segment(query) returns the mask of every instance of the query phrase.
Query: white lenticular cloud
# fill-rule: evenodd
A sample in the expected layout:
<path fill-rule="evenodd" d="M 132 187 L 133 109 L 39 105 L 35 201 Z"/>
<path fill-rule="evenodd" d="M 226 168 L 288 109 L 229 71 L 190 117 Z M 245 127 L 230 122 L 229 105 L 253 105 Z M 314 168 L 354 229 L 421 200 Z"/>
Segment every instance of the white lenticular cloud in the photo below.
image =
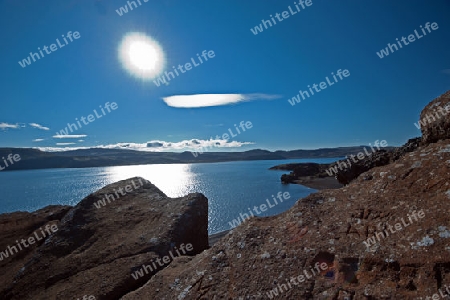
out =
<path fill-rule="evenodd" d="M 164 97 L 163 100 L 168 106 L 180 108 L 193 108 L 206 107 L 227 105 L 234 104 L 241 102 L 256 100 L 271 100 L 281 98 L 281 96 L 277 95 L 272 95 L 257 93 L 253 94 L 206 94 L 184 95 L 179 95 Z"/>
<path fill-rule="evenodd" d="M 38 129 L 44 130 L 48 131 L 46 130 L 50 130 L 50 128 L 42 126 L 42 125 L 35 123 L 29 123 L 30 126 Z"/>
<path fill-rule="evenodd" d="M 58 135 L 54 135 L 53 138 L 62 139 L 68 139 L 72 138 L 75 139 L 84 138 L 88 136 L 86 135 L 62 135 L 56 134 Z"/>
<path fill-rule="evenodd" d="M 40 142 L 45 140 L 43 139 L 35 139 L 31 141 L 35 142 Z"/>
<path fill-rule="evenodd" d="M 0 123 L 0 129 L 5 130 L 10 128 L 12 129 L 16 129 L 20 127 L 18 124 L 12 124 L 4 123 Z"/>

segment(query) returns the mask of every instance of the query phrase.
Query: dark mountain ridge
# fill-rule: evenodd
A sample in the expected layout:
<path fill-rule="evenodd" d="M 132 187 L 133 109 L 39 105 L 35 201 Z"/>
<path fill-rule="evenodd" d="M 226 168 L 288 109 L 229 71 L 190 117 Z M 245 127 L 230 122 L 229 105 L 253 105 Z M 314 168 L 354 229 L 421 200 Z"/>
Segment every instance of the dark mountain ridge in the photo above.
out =
<path fill-rule="evenodd" d="M 205 152 L 196 156 L 191 152 L 187 151 L 179 153 L 171 152 L 149 152 L 121 149 L 104 149 L 96 148 L 75 150 L 60 152 L 45 152 L 37 149 L 29 148 L 0 148 L 0 157 L 6 157 L 10 154 L 14 155 L 17 154 L 22 158 L 17 162 L 8 166 L 4 171 L 35 169 L 60 168 L 80 168 L 148 164 L 194 163 L 222 162 L 233 161 L 266 160 L 300 159 L 313 158 L 338 158 L 362 151 L 363 148 L 369 146 L 353 146 L 351 147 L 325 148 L 312 150 L 271 151 L 258 149 L 240 152 Z"/>

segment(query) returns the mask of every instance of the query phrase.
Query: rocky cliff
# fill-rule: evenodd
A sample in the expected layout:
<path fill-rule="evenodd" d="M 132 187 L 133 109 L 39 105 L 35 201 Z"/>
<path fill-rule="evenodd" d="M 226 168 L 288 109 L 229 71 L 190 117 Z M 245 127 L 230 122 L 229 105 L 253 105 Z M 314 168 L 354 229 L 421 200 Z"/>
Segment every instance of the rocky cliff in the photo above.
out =
<path fill-rule="evenodd" d="M 334 164 L 304 163 L 292 163 L 288 164 L 284 164 L 275 166 L 270 168 L 270 170 L 285 170 L 292 171 L 288 174 L 283 174 L 281 177 L 281 182 L 284 184 L 290 184 L 290 183 L 303 185 L 311 188 L 321 190 L 319 189 L 339 188 L 343 186 L 335 177 L 331 177 L 327 174 L 327 170 Z"/>
<path fill-rule="evenodd" d="M 193 194 L 177 199 L 169 199 L 153 185 L 138 178 L 116 183 L 90 195 L 74 207 L 49 207 L 34 213 L 15 213 L 0 216 L 1 251 L 19 243 L 21 237 L 42 237 L 39 241 L 1 260 L 0 299 L 77 299 L 89 294 L 98 299 L 331 299 L 335 300 L 374 299 L 441 299 L 450 292 L 450 147 L 449 117 L 445 116 L 422 126 L 423 137 L 420 143 L 400 152 L 383 165 L 373 165 L 342 188 L 318 192 L 298 201 L 291 209 L 277 216 L 250 219 L 237 227 L 208 249 L 207 234 L 207 200 L 202 194 Z M 450 93 L 446 93 L 429 104 L 425 110 L 450 103 Z M 118 189 L 133 184 L 133 188 L 123 196 L 110 200 Z"/>

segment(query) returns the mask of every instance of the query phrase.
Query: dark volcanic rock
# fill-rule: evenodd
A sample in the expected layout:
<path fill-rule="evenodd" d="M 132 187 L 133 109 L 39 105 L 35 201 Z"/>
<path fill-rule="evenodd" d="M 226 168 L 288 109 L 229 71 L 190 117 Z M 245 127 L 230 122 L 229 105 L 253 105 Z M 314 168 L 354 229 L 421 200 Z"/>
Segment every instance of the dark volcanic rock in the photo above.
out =
<path fill-rule="evenodd" d="M 15 260 L 4 259 L 2 269 L 8 268 L 8 274 L 3 275 L 0 293 L 0 299 L 72 299 L 81 298 L 85 295 L 92 295 L 99 299 L 118 299 L 123 295 L 138 288 L 157 272 L 167 265 L 160 266 L 137 280 L 133 279 L 132 273 L 158 259 L 169 255 L 169 251 L 176 255 L 174 249 L 182 244 L 192 244 L 193 248 L 189 255 L 197 254 L 208 248 L 208 201 L 202 194 L 191 194 L 181 198 L 171 199 L 150 183 L 141 178 L 134 178 L 110 185 L 88 196 L 64 215 L 60 213 L 64 208 L 54 211 L 52 215 L 59 215 L 59 220 L 52 221 L 57 225 L 58 230 L 37 247 L 23 250 Z M 12 233 L 12 229 L 2 229 L 2 234 L 8 238 L 2 241 L 3 245 L 13 245 L 16 239 L 31 236 L 31 231 L 49 221 L 47 214 L 37 213 L 38 217 L 20 225 L 23 230 Z M 108 194 L 110 200 L 113 193 L 134 183 L 133 190 L 97 209 L 95 204 Z M 8 217 L 2 216 L 0 221 Z"/>
<path fill-rule="evenodd" d="M 391 154 L 384 150 L 380 150 L 368 156 L 363 159 L 351 164 L 349 167 L 347 162 L 347 168 L 338 169 L 338 173 L 335 175 L 338 181 L 343 184 L 347 184 L 356 178 L 361 174 L 375 167 L 382 166 L 389 164 L 391 156 Z M 336 165 L 341 164 L 346 162 L 343 160 L 336 163 Z"/>
<path fill-rule="evenodd" d="M 347 184 L 349 183 L 363 173 L 366 172 L 375 167 L 384 166 L 397 160 L 407 153 L 411 152 L 418 148 L 421 143 L 422 137 L 410 139 L 405 145 L 394 149 L 386 151 L 387 150 L 380 150 L 375 152 L 361 160 L 359 160 L 355 163 L 351 161 L 343 160 L 333 164 L 330 166 L 335 166 L 341 164 L 342 167 L 344 162 L 348 167 L 337 168 L 338 171 L 336 175 L 337 180 L 342 184 Z M 366 179 L 370 179 L 370 177 L 366 177 Z"/>
<path fill-rule="evenodd" d="M 329 168 L 330 164 L 306 163 L 293 163 L 289 164 L 285 164 L 276 166 L 270 168 L 270 170 L 291 170 L 290 174 L 283 174 L 281 177 L 281 181 L 284 183 L 295 183 L 300 177 L 304 177 L 306 176 L 310 177 L 323 178 L 328 176 L 325 170 Z"/>
<path fill-rule="evenodd" d="M 394 149 L 392 152 L 391 160 L 394 161 L 398 160 L 401 157 L 407 153 L 411 152 L 415 150 L 421 145 L 422 141 L 422 137 L 418 137 L 416 138 L 410 139 L 402 146 Z"/>
<path fill-rule="evenodd" d="M 361 174 L 368 171 L 373 168 L 386 165 L 395 161 L 407 153 L 415 150 L 421 144 L 422 138 L 419 137 L 408 140 L 403 146 L 386 150 L 379 150 L 374 152 L 360 160 L 355 161 L 344 159 L 332 164 L 304 163 L 293 163 L 280 165 L 270 168 L 272 170 L 291 170 L 290 174 L 283 174 L 280 180 L 284 183 L 302 183 L 302 180 L 306 182 L 310 179 L 319 178 L 324 178 L 331 175 L 326 172 L 326 171 L 333 167 L 338 166 L 335 176 L 339 183 L 343 185 L 347 184 L 354 180 Z M 353 155 L 357 155 L 356 151 Z"/>
<path fill-rule="evenodd" d="M 401 147 L 393 148 L 390 147 L 388 150 L 379 150 L 370 154 L 362 159 L 355 162 L 349 159 L 341 160 L 335 163 L 328 164 L 308 163 L 298 163 L 284 164 L 269 168 L 272 170 L 291 170 L 290 174 L 283 174 L 280 180 L 284 183 L 297 183 L 308 182 L 308 180 L 318 178 L 324 178 L 330 176 L 331 168 L 339 166 L 336 170 L 335 177 L 340 184 L 344 185 L 349 183 L 363 173 L 368 171 L 373 168 L 386 165 L 395 161 L 407 153 L 415 150 L 421 144 L 422 138 L 420 137 L 411 139 Z M 360 150 L 363 154 L 364 150 Z M 356 151 L 353 155 L 357 155 Z"/>

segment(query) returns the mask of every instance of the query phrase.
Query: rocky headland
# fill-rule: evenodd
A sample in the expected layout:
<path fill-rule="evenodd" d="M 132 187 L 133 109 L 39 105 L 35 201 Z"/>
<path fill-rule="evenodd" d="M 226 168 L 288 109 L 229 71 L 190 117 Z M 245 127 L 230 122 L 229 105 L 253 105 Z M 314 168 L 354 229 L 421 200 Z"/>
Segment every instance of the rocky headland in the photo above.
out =
<path fill-rule="evenodd" d="M 0 216 L 0 251 L 16 245 L 16 241 L 55 226 L 58 230 L 42 240 L 0 260 L 0 299 L 77 299 L 89 294 L 98 299 L 319 299 L 347 300 L 368 299 L 444 299 L 450 289 L 450 121 L 448 116 L 422 126 L 422 138 L 392 152 L 376 154 L 359 169 L 349 173 L 343 188 L 322 190 L 298 201 L 291 209 L 279 215 L 265 218 L 251 218 L 229 232 L 209 248 L 207 235 L 208 203 L 202 194 L 192 194 L 176 199 L 170 199 L 149 182 L 99 209 L 93 203 L 134 179 L 110 185 L 88 196 L 74 207 L 51 206 L 32 213 L 19 212 Z M 421 118 L 438 105 L 450 105 L 450 91 L 426 105 Z M 172 254 L 189 243 L 193 250 L 185 255 Z M 132 275 L 149 265 L 154 267 L 137 280 Z"/>
<path fill-rule="evenodd" d="M 407 153 L 416 150 L 422 143 L 422 138 L 418 137 L 409 140 L 403 146 L 395 148 L 391 147 L 370 153 L 362 159 L 358 160 L 346 158 L 329 164 L 307 163 L 294 163 L 278 165 L 270 168 L 270 170 L 283 170 L 292 171 L 288 174 L 281 175 L 281 182 L 286 184 L 291 183 L 299 184 L 316 189 L 325 189 L 340 188 L 349 183 L 363 173 L 375 167 L 387 165 L 396 161 Z M 356 153 L 353 153 L 354 158 Z"/>
<path fill-rule="evenodd" d="M 325 189 L 340 188 L 344 186 L 333 176 L 329 176 L 326 172 L 333 164 L 305 163 L 290 163 L 288 164 L 283 164 L 272 167 L 268 170 L 279 170 L 292 171 L 288 174 L 283 174 L 281 177 L 281 182 L 285 184 L 289 184 L 291 183 L 303 185 L 318 190 Z"/>

